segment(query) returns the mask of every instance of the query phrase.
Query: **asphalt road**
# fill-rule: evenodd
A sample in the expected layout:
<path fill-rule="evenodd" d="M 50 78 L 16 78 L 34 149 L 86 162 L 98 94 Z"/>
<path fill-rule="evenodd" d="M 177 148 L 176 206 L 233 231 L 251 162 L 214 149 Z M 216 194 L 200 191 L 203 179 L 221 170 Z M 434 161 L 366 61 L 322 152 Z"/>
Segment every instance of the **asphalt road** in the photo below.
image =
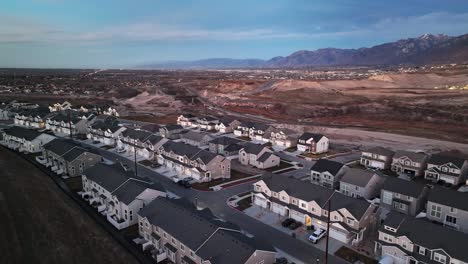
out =
<path fill-rule="evenodd" d="M 325 257 L 325 253 L 312 245 L 290 236 L 251 217 L 227 205 L 227 199 L 233 195 L 252 190 L 252 185 L 248 183 L 236 186 L 216 192 L 206 192 L 183 188 L 164 176 L 144 166 L 138 164 L 138 175 L 142 177 L 147 177 L 155 181 L 159 181 L 167 190 L 179 196 L 190 200 L 195 203 L 200 207 L 208 207 L 216 215 L 221 218 L 238 225 L 247 232 L 263 240 L 269 241 L 274 247 L 284 252 L 305 263 L 316 263 L 317 256 L 323 261 Z M 87 144 L 83 144 L 97 150 L 104 158 L 126 164 L 133 168 L 134 164 L 132 160 L 122 157 L 116 153 L 101 149 Z M 328 263 L 346 263 L 345 261 L 334 256 L 329 256 Z M 306 167 L 312 166 L 313 162 L 306 162 Z M 292 157 L 288 155 L 288 160 Z"/>

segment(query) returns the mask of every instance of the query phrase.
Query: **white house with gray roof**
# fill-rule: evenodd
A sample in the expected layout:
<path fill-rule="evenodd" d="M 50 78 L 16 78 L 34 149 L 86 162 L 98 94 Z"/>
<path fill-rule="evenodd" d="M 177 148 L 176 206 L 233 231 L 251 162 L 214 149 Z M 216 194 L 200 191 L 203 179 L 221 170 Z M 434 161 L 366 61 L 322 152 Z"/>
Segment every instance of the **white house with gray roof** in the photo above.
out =
<path fill-rule="evenodd" d="M 185 143 L 188 144 L 198 147 L 200 147 L 207 146 L 212 139 L 213 141 L 213 138 L 210 133 L 194 131 L 190 130 L 189 132 L 183 133 L 180 134 L 180 140 Z"/>
<path fill-rule="evenodd" d="M 217 125 L 216 123 L 215 130 L 218 131 L 220 133 L 232 133 L 236 127 L 237 128 L 241 123 L 241 122 L 237 120 L 232 118 L 224 117 L 224 119 L 223 117 Z"/>
<path fill-rule="evenodd" d="M 319 159 L 311 168 L 311 173 L 310 182 L 330 189 L 334 189 L 338 188 L 340 179 L 341 179 L 345 172 L 349 168 L 343 164 L 338 162 L 325 159 Z"/>
<path fill-rule="evenodd" d="M 302 152 L 318 154 L 328 152 L 329 146 L 329 139 L 325 136 L 321 134 L 315 133 L 305 132 L 300 136 L 299 136 L 297 144 L 297 149 Z"/>
<path fill-rule="evenodd" d="M 430 192 L 428 197 L 426 209 L 427 217 L 429 220 L 438 222 L 449 228 L 453 228 L 462 232 L 468 233 L 468 193 L 460 192 L 450 189 L 438 186 L 435 186 Z"/>
<path fill-rule="evenodd" d="M 380 195 L 381 189 L 385 181 L 385 177 L 381 174 L 377 172 L 366 170 L 354 168 L 350 168 L 345 171 L 343 176 L 340 181 L 340 192 L 348 196 L 356 198 L 362 197 L 366 199 L 370 200 Z"/>
<path fill-rule="evenodd" d="M 262 169 L 273 168 L 271 167 L 279 166 L 280 162 L 280 157 L 274 154 L 272 150 L 269 149 L 263 145 L 255 144 L 249 142 L 245 144 L 239 151 L 239 162 L 243 165 L 248 165 L 256 167 Z"/>
<path fill-rule="evenodd" d="M 168 263 L 187 264 L 274 264 L 276 251 L 268 242 L 245 236 L 238 227 L 228 222 L 222 221 L 213 215 L 209 209 L 199 210 L 188 201 L 180 199 L 170 199 L 159 197 L 138 213 L 139 223 L 139 234 L 144 240 L 142 249 L 147 252 L 159 263 L 164 261 Z"/>
<path fill-rule="evenodd" d="M 452 156 L 440 154 L 432 154 L 427 163 L 427 168 L 424 173 L 425 179 L 437 182 L 441 181 L 445 183 L 453 185 L 457 185 L 465 181 L 468 171 L 468 160 L 461 157 Z"/>
<path fill-rule="evenodd" d="M 230 178 L 231 172 L 231 160 L 219 155 L 182 142 L 168 141 L 156 150 L 158 163 L 175 172 L 180 179 L 191 177 L 200 182 L 204 182 L 222 178 Z"/>
<path fill-rule="evenodd" d="M 56 137 L 45 133 L 42 133 L 34 130 L 16 126 L 12 127 L 8 128 L 3 131 L 3 137 L 0 143 L 11 149 L 13 149 L 21 152 L 36 153 L 43 151 L 43 146 L 53 140 Z"/>
<path fill-rule="evenodd" d="M 127 129 L 124 125 L 121 125 L 114 117 L 110 117 L 102 121 L 101 120 L 93 122 L 92 124 L 88 125 L 87 134 L 87 138 L 101 143 L 105 145 L 112 146 L 116 146 L 118 138 L 121 133 Z"/>
<path fill-rule="evenodd" d="M 154 159 L 154 152 L 162 146 L 168 139 L 163 137 L 139 128 L 128 128 L 122 132 L 118 136 L 117 145 L 117 149 L 130 153 L 134 153 L 136 151 L 137 155 L 149 160 Z"/>
<path fill-rule="evenodd" d="M 379 147 L 374 147 L 364 151 L 362 151 L 360 162 L 360 164 L 366 167 L 371 168 L 383 170 L 391 169 L 390 168 L 392 161 L 392 159 L 395 153 L 394 151 L 378 146 Z"/>
<path fill-rule="evenodd" d="M 422 219 L 414 218 L 394 212 L 391 212 L 378 230 L 378 239 L 375 243 L 375 253 L 381 257 L 380 263 L 409 264 L 421 264 L 425 263 L 438 264 L 459 264 L 468 263 L 468 252 L 467 248 L 468 240 L 468 235 L 454 230 L 449 229 Z"/>
<path fill-rule="evenodd" d="M 357 199 L 346 196 L 336 191 L 325 188 L 303 181 L 296 179 L 273 174 L 269 174 L 261 180 L 253 184 L 254 188 L 253 204 L 275 213 L 285 218 L 292 218 L 308 226 L 313 226 L 314 229 L 321 228 L 327 231 L 328 205 L 329 201 L 331 210 L 330 215 L 330 237 L 346 243 L 356 244 L 363 240 L 365 231 L 373 220 L 375 206 L 371 204 L 363 199 Z"/>
<path fill-rule="evenodd" d="M 181 134 L 184 130 L 184 128 L 180 125 L 177 124 L 173 125 L 167 125 L 159 128 L 159 135 L 166 138 L 171 139 L 176 139 L 180 138 L 180 132 Z"/>
<path fill-rule="evenodd" d="M 119 230 L 130 226 L 138 222 L 137 212 L 142 208 L 158 197 L 166 197 L 166 192 L 161 184 L 153 182 L 146 178 L 136 177 L 133 171 L 126 170 L 119 164 L 108 165 L 100 163 L 86 170 L 82 175 L 82 182 L 83 190 L 81 194 L 82 198 L 89 202 L 90 205 L 106 216 L 108 221 L 114 225 Z"/>
<path fill-rule="evenodd" d="M 400 150 L 395 153 L 393 157 L 391 166 L 391 170 L 397 173 L 403 173 L 412 176 L 420 176 L 424 174 L 424 170 L 426 169 L 428 156 L 425 153 L 417 152 L 404 151 Z"/>

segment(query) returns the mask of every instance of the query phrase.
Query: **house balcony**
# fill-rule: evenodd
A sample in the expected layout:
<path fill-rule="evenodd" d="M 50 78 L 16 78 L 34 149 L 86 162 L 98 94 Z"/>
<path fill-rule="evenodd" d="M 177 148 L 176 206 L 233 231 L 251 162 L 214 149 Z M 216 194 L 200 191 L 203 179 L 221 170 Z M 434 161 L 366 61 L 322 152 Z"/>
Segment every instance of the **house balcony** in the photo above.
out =
<path fill-rule="evenodd" d="M 106 205 L 101 205 L 97 207 L 98 211 L 98 212 L 102 212 L 106 210 Z"/>
<path fill-rule="evenodd" d="M 115 227 L 119 230 L 123 229 L 129 226 L 129 222 L 124 219 L 120 219 L 117 215 L 113 214 L 108 214 L 107 216 L 107 220 Z M 144 245 L 143 244 L 143 249 L 145 249 Z M 148 242 L 151 244 L 151 241 Z"/>
<path fill-rule="evenodd" d="M 89 201 L 89 200 L 91 197 L 91 192 L 83 192 L 81 195 L 82 199 L 86 200 L 84 201 Z"/>
<path fill-rule="evenodd" d="M 167 259 L 167 252 L 163 251 L 164 250 L 159 250 L 155 249 L 152 253 L 153 258 L 155 259 L 157 263 L 161 262 Z"/>
<path fill-rule="evenodd" d="M 149 247 L 153 246 L 152 242 L 151 241 L 147 241 L 143 243 L 142 244 L 142 250 L 144 251 L 148 249 Z"/>
<path fill-rule="evenodd" d="M 43 156 L 38 156 L 35 158 L 37 162 L 43 165 L 46 165 L 47 161 L 46 160 Z"/>

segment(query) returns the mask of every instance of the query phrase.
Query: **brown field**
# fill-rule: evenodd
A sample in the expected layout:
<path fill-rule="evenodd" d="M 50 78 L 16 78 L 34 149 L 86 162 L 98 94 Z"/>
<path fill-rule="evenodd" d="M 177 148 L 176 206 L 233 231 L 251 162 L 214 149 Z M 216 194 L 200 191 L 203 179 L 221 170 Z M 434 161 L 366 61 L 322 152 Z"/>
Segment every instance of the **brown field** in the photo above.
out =
<path fill-rule="evenodd" d="M 54 184 L 50 178 L 39 171 L 32 165 L 3 148 L 0 148 L 0 241 L 1 263 L 109 263 L 110 259 L 112 263 L 138 263 L 135 259 L 87 215 Z"/>

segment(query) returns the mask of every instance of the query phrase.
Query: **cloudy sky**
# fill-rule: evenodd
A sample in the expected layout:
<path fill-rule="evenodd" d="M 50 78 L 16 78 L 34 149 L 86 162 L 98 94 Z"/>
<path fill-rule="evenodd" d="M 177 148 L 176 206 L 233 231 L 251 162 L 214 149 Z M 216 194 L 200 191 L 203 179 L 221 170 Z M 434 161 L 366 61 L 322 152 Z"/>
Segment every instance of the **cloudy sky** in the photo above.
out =
<path fill-rule="evenodd" d="M 462 0 L 293 0 L 237 0 L 233 1 L 213 0 L 67 0 L 0 0 L 0 67 L 91 67 L 95 68 L 110 67 L 129 67 L 144 63 L 211 58 L 255 58 L 268 59 L 275 56 L 286 55 L 298 50 L 330 47 L 345 48 L 359 48 L 410 37 L 416 37 L 425 33 L 459 35 L 468 33 L 468 0 Z"/>

